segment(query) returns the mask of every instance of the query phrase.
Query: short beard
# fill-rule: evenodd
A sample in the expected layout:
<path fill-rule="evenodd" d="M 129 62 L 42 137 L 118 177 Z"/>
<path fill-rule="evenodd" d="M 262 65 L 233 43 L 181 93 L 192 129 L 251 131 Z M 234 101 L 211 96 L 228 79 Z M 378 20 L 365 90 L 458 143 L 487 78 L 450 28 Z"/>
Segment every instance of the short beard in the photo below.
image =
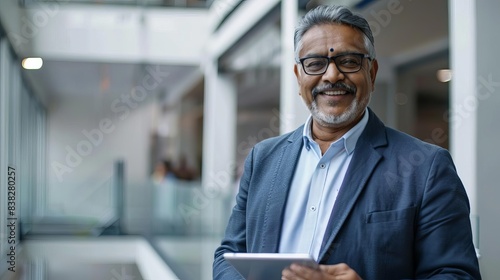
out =
<path fill-rule="evenodd" d="M 317 103 L 316 98 L 314 99 L 309 107 L 311 113 L 314 120 L 318 122 L 321 126 L 328 127 L 336 127 L 350 123 L 356 120 L 363 112 L 369 104 L 371 98 L 371 94 L 369 94 L 368 97 L 361 100 L 359 104 L 357 99 L 354 99 L 352 103 L 348 107 L 345 112 L 339 115 L 329 115 L 324 113 L 319 110 Z"/>

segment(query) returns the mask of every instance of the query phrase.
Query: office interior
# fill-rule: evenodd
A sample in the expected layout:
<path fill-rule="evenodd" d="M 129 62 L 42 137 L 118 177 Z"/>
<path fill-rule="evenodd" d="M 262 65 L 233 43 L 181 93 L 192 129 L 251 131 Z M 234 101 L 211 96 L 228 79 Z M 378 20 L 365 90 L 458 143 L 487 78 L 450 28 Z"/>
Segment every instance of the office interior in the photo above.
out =
<path fill-rule="evenodd" d="M 499 205 L 500 190 L 496 176 L 500 164 L 499 133 L 500 77 L 498 53 L 500 38 L 497 31 L 500 2 L 493 0 L 310 0 L 1 0 L 0 8 L 0 279 L 183 279 L 211 279 L 213 252 L 218 245 L 229 217 L 245 157 L 256 142 L 294 130 L 306 120 L 308 113 L 298 94 L 294 73 L 293 32 L 298 18 L 319 4 L 343 4 L 367 18 L 374 34 L 379 70 L 370 106 L 387 125 L 450 150 L 469 197 L 474 241 L 484 279 L 496 279 L 500 276 Z M 158 176 L 160 165 L 166 159 L 174 173 Z"/>

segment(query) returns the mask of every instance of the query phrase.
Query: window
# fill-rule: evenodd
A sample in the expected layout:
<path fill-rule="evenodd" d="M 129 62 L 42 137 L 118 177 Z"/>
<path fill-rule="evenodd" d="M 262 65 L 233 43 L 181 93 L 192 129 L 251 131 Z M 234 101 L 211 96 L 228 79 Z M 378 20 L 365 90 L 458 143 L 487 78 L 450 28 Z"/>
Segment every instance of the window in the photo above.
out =
<path fill-rule="evenodd" d="M 16 271 L 20 262 L 18 254 L 20 235 L 28 231 L 32 218 L 35 213 L 43 214 L 44 205 L 45 171 L 44 165 L 45 157 L 45 110 L 43 106 L 31 92 L 22 77 L 22 70 L 0 25 L 0 278 L 3 273 L 8 273 L 10 247 L 15 245 Z M 11 231 L 8 225 L 11 221 L 15 223 L 15 236 Z M 9 176 L 7 172 L 15 170 L 15 176 Z M 9 207 L 15 207 L 15 212 L 11 215 Z M 16 186 L 13 193 L 12 185 Z M 11 204 L 8 202 L 15 202 L 15 206 Z M 19 232 L 22 227 L 23 233 Z M 7 218 L 18 218 L 13 220 Z"/>

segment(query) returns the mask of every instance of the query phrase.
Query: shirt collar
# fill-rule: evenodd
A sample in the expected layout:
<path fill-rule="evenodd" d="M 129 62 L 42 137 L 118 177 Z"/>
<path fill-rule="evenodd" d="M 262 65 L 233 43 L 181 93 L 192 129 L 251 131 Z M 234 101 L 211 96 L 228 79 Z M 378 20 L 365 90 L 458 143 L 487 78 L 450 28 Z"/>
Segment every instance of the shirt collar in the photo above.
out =
<path fill-rule="evenodd" d="M 357 142 L 361 134 L 368 123 L 369 115 L 368 109 L 366 108 L 362 119 L 339 139 L 332 144 L 336 143 L 339 141 L 344 141 L 344 147 L 347 153 L 350 154 L 354 151 Z M 303 133 L 303 137 L 304 145 L 307 150 L 311 150 L 311 146 L 314 141 L 312 138 L 311 123 L 312 125 L 312 115 L 310 115 L 307 120 L 304 126 Z"/>

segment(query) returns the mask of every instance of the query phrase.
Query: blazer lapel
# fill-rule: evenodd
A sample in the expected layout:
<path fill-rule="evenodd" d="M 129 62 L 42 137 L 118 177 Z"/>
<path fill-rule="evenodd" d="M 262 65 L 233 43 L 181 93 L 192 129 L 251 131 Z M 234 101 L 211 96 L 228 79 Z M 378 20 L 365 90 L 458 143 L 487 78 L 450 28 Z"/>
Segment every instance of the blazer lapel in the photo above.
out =
<path fill-rule="evenodd" d="M 276 166 L 271 183 L 269 187 L 265 212 L 265 216 L 262 231 L 261 248 L 261 252 L 278 252 L 281 230 L 287 197 L 293 177 L 303 144 L 302 133 L 303 125 L 291 134 L 286 145 L 282 147 L 276 162 Z"/>
<path fill-rule="evenodd" d="M 319 260 L 326 261 L 330 256 L 334 249 L 333 242 L 339 231 L 356 202 L 361 192 L 365 186 L 369 178 L 372 174 L 377 164 L 382 158 L 381 154 L 374 149 L 377 147 L 382 146 L 387 144 L 385 132 L 385 126 L 373 113 L 369 108 L 369 120 L 364 131 L 358 140 L 351 162 L 334 206 L 332 212 L 322 245 L 319 257 Z"/>

